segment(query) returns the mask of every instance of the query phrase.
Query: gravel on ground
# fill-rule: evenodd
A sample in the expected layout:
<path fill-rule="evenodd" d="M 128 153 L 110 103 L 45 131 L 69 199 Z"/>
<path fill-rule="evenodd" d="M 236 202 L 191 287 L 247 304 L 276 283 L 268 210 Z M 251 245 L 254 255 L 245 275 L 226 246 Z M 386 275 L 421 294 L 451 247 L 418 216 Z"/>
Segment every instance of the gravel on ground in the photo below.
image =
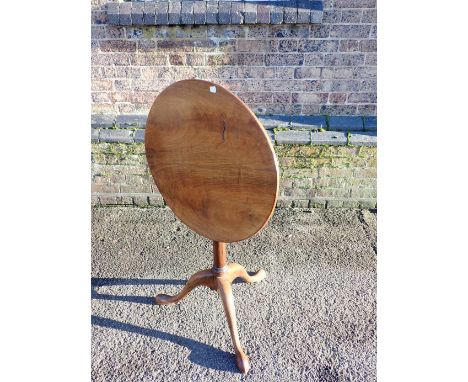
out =
<path fill-rule="evenodd" d="M 193 272 L 212 267 L 212 245 L 209 240 L 194 233 L 178 220 L 168 208 L 92 208 L 92 277 L 91 281 L 92 335 L 92 381 L 376 381 L 376 211 L 344 209 L 277 209 L 266 228 L 250 239 L 228 245 L 228 260 L 242 264 L 249 272 L 264 268 L 268 278 L 256 284 L 236 283 L 233 287 L 241 343 L 250 358 L 251 370 L 244 377 L 236 368 L 231 341 L 221 302 L 216 293 L 205 287 L 196 288 L 187 298 L 175 305 L 159 306 L 153 304 L 153 297 L 159 293 L 176 294 Z"/>

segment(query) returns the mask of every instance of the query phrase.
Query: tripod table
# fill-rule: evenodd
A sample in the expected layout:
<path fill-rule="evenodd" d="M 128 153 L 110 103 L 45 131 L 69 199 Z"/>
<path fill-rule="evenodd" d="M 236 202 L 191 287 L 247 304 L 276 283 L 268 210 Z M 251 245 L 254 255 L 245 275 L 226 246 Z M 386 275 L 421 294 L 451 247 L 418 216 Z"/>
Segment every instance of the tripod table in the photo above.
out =
<path fill-rule="evenodd" d="M 237 97 L 222 87 L 211 82 L 191 79 L 179 81 L 169 86 L 158 95 L 152 106 L 148 116 L 145 134 L 145 145 L 147 161 L 155 182 L 165 201 L 179 219 L 195 232 L 213 241 L 213 268 L 196 272 L 176 296 L 156 295 L 155 302 L 160 305 L 175 303 L 181 300 L 195 287 L 204 285 L 218 292 L 223 304 L 235 351 L 237 366 L 243 374 L 250 369 L 249 360 L 240 343 L 238 332 L 231 284 L 238 277 L 249 283 L 262 280 L 267 275 L 263 269 L 250 276 L 244 267 L 236 263 L 228 264 L 227 259 L 226 243 L 241 241 L 258 233 L 267 223 L 273 213 L 276 204 L 279 182 L 278 163 L 270 140 L 263 127 L 251 110 Z"/>

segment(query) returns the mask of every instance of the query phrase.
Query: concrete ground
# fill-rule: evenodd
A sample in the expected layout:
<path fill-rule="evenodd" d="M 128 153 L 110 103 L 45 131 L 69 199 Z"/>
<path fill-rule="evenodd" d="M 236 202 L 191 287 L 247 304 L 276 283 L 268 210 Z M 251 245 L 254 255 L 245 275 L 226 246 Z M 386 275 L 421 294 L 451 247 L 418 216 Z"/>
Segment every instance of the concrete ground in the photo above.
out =
<path fill-rule="evenodd" d="M 277 210 L 267 227 L 256 236 L 243 242 L 228 245 L 229 259 L 244 265 L 250 272 L 264 267 L 268 276 L 263 282 L 252 284 L 236 283 L 233 287 L 241 342 L 251 361 L 251 371 L 244 377 L 236 369 L 230 337 L 221 302 L 216 293 L 205 287 L 195 289 L 186 299 L 175 305 L 156 306 L 151 302 L 157 293 L 176 293 L 190 275 L 199 270 L 211 267 L 212 257 L 210 241 L 193 233 L 177 219 L 169 209 L 97 208 L 92 214 L 92 381 L 367 381 L 376 381 L 376 214 L 370 211 L 334 209 L 328 210 Z"/>

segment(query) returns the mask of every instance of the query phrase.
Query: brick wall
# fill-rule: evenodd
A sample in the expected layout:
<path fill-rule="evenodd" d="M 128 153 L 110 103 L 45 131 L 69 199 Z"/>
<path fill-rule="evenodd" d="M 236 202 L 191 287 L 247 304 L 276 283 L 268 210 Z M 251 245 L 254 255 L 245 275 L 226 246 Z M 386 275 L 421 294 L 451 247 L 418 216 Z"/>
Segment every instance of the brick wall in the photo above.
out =
<path fill-rule="evenodd" d="M 376 0 L 324 0 L 322 23 L 311 24 L 249 25 L 214 25 L 128 26 L 110 25 L 107 19 L 106 0 L 92 0 L 92 113 L 97 114 L 145 114 L 160 91 L 175 81 L 188 78 L 204 79 L 219 83 L 234 92 L 258 114 L 316 115 L 320 114 L 337 115 L 376 115 Z"/>
<path fill-rule="evenodd" d="M 377 150 L 376 146 L 358 145 L 348 145 L 274 145 L 280 167 L 280 194 L 276 207 L 310 207 L 333 208 L 339 207 L 358 208 L 376 208 L 376 158 Z M 147 165 L 143 143 L 117 143 L 99 142 L 92 144 L 92 201 L 94 206 L 125 205 L 134 205 L 142 207 L 151 206 L 164 207 L 165 203 L 154 182 Z"/>

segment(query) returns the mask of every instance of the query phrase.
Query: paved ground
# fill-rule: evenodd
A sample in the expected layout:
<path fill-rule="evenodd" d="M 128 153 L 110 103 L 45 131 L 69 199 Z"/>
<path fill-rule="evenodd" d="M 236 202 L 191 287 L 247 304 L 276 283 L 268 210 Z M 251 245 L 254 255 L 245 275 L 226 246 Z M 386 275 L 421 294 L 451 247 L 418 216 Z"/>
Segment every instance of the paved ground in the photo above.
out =
<path fill-rule="evenodd" d="M 176 293 L 193 272 L 212 266 L 211 243 L 188 230 L 168 209 L 101 208 L 93 210 L 92 233 L 92 381 L 376 381 L 376 215 L 368 211 L 346 210 L 277 210 L 268 226 L 257 236 L 246 241 L 229 245 L 230 260 L 243 264 L 250 272 L 262 267 L 267 271 L 267 279 L 257 284 L 235 283 L 234 290 L 241 341 L 251 360 L 251 370 L 247 376 L 237 373 L 230 338 L 221 303 L 216 293 L 206 288 L 195 289 L 185 300 L 173 306 L 154 306 L 151 298 L 159 292 Z"/>

